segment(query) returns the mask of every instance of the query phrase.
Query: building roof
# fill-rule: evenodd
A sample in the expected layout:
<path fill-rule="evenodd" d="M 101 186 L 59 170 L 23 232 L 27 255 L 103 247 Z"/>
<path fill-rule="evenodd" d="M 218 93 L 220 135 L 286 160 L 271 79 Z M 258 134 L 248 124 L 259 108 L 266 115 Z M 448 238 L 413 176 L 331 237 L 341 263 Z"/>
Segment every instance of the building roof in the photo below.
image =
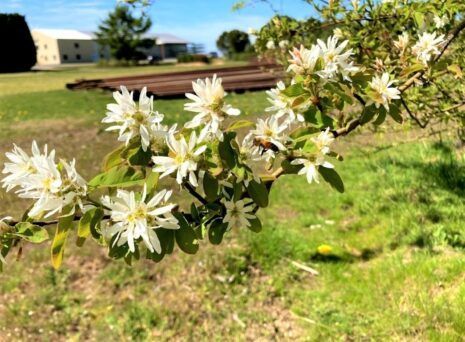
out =
<path fill-rule="evenodd" d="M 94 37 L 92 35 L 77 30 L 63 29 L 33 29 L 32 32 L 37 32 L 52 38 L 59 40 L 94 40 Z"/>
<path fill-rule="evenodd" d="M 156 41 L 157 46 L 158 45 L 171 44 L 188 44 L 189 42 L 183 39 L 171 34 L 167 33 L 157 33 L 156 35 L 155 33 Z"/>

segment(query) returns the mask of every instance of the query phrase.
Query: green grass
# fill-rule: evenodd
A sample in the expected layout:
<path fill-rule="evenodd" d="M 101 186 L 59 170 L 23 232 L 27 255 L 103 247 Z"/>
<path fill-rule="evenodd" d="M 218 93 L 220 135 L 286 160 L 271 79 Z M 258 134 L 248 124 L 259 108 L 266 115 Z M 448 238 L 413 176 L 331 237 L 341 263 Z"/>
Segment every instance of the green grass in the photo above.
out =
<path fill-rule="evenodd" d="M 265 228 L 258 235 L 245 230 L 229 233 L 219 248 L 203 242 L 199 254 L 190 256 L 177 252 L 159 264 L 141 262 L 132 267 L 108 260 L 104 251 L 90 241 L 81 249 L 74 247 L 74 238 L 69 242 L 64 267 L 54 272 L 48 262 L 49 248 L 25 248 L 20 263 L 10 258 L 4 274 L 0 276 L 0 339 L 54 340 L 58 339 L 151 340 L 222 340 L 269 339 L 286 340 L 404 340 L 460 341 L 465 334 L 465 236 L 463 225 L 465 218 L 465 162 L 460 151 L 447 142 L 421 141 L 407 142 L 409 134 L 395 133 L 386 138 L 379 135 L 357 136 L 344 140 L 344 161 L 335 166 L 345 181 L 346 193 L 340 195 L 325 184 L 308 185 L 303 177 L 293 176 L 280 179 L 272 188 L 270 207 L 259 212 Z M 98 123 L 110 98 L 109 93 L 52 90 L 0 96 L 1 128 L 10 134 L 0 136 L 0 151 L 8 150 L 14 140 L 27 147 L 33 138 L 57 147 L 59 156 L 75 157 L 86 178 L 97 172 L 102 156 L 116 145 L 114 134 L 99 133 Z M 261 114 L 267 102 L 263 93 L 231 95 L 230 101 L 252 116 Z M 183 100 L 160 100 L 155 104 L 170 122 L 187 120 L 189 116 L 182 113 Z M 28 204 L 0 192 L 0 214 L 17 213 Z M 320 274 L 316 277 L 296 267 L 292 262 L 297 262 L 317 270 Z M 320 245 L 330 245 L 331 253 L 323 255 L 317 252 Z M 26 115 L 17 117 L 18 111 L 27 111 Z"/>

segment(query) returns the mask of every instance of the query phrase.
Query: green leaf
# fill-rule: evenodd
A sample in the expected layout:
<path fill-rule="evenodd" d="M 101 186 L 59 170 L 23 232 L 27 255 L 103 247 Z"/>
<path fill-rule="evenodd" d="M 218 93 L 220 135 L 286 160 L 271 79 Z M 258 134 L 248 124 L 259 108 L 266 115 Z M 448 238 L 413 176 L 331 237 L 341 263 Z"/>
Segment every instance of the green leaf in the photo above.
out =
<path fill-rule="evenodd" d="M 318 124 L 317 115 L 319 113 L 319 109 L 315 106 L 313 105 L 309 107 L 307 111 L 303 113 L 304 117 L 306 122 L 313 124 Z"/>
<path fill-rule="evenodd" d="M 55 235 L 52 243 L 51 250 L 51 259 L 53 267 L 57 269 L 61 266 L 63 258 L 65 244 L 70 231 L 73 227 L 74 214 L 71 215 L 60 217 L 57 225 Z"/>
<path fill-rule="evenodd" d="M 422 70 L 426 67 L 422 64 L 416 63 L 418 64 L 415 64 L 411 65 L 403 70 L 402 69 L 401 76 L 402 77 L 406 77 L 412 74 Z"/>
<path fill-rule="evenodd" d="M 258 206 L 263 208 L 267 207 L 269 202 L 268 195 L 268 191 L 264 183 L 259 183 L 254 180 L 250 181 L 247 189 L 249 194 L 253 200 Z"/>
<path fill-rule="evenodd" d="M 150 171 L 146 178 L 145 182 L 147 189 L 147 194 L 152 195 L 156 192 L 157 187 L 159 178 L 159 173 L 158 173 Z"/>
<path fill-rule="evenodd" d="M 306 126 L 308 127 L 302 127 L 298 128 L 291 132 L 290 137 L 294 140 L 298 140 L 299 138 L 306 137 L 313 134 L 321 131 L 321 130 L 315 127 L 311 126 Z"/>
<path fill-rule="evenodd" d="M 122 153 L 125 148 L 125 144 L 116 149 L 105 156 L 103 163 L 103 171 L 107 171 L 114 167 L 119 165 L 124 162 L 124 160 L 121 156 Z"/>
<path fill-rule="evenodd" d="M 221 219 L 216 219 L 211 225 L 208 231 L 209 240 L 212 244 L 217 245 L 221 244 L 224 235 L 227 230 L 227 224 L 223 223 Z"/>
<path fill-rule="evenodd" d="M 147 166 L 151 160 L 152 154 L 149 148 L 145 152 L 140 145 L 140 143 L 138 143 L 135 147 L 130 146 L 123 151 L 122 156 L 124 158 L 129 161 L 130 165 L 137 166 Z"/>
<path fill-rule="evenodd" d="M 222 142 L 220 142 L 218 146 L 218 150 L 220 157 L 225 164 L 231 169 L 235 168 L 236 162 L 236 155 L 234 150 L 231 145 L 231 140 L 235 138 L 236 134 L 235 132 L 230 132 L 225 134 L 224 133 L 224 138 Z"/>
<path fill-rule="evenodd" d="M 373 104 L 372 106 L 364 107 L 361 118 L 360 119 L 361 124 L 363 125 L 371 121 L 374 117 L 377 111 L 375 106 Z"/>
<path fill-rule="evenodd" d="M 342 193 L 345 191 L 343 182 L 341 178 L 337 172 L 333 169 L 320 166 L 318 169 L 319 173 L 322 175 L 323 179 L 339 192 Z"/>
<path fill-rule="evenodd" d="M 85 240 L 90 235 L 92 231 L 96 231 L 96 227 L 100 222 L 104 215 L 103 209 L 97 208 L 93 208 L 86 212 L 83 216 L 79 222 L 78 227 L 78 233 L 77 231 L 78 238 L 76 243 L 78 246 L 82 246 Z"/>
<path fill-rule="evenodd" d="M 15 225 L 16 230 L 17 231 L 13 234 L 27 241 L 35 244 L 39 244 L 49 239 L 49 235 L 46 229 L 35 225 L 29 222 L 22 222 Z"/>
<path fill-rule="evenodd" d="M 257 216 L 255 219 L 253 219 L 249 220 L 250 224 L 251 224 L 248 228 L 252 231 L 256 233 L 260 232 L 262 230 L 262 226 L 261 222 Z"/>
<path fill-rule="evenodd" d="M 161 248 L 161 254 L 154 252 L 147 251 L 147 258 L 155 262 L 159 262 L 163 259 L 165 255 L 170 254 L 173 252 L 175 240 L 175 231 L 171 229 L 166 229 L 161 228 L 154 230 L 160 242 Z"/>
<path fill-rule="evenodd" d="M 234 131 L 243 128 L 254 126 L 254 124 L 252 121 L 246 120 L 239 120 L 230 124 L 228 128 L 227 127 L 227 131 Z"/>
<path fill-rule="evenodd" d="M 128 187 L 143 184 L 144 178 L 143 174 L 139 171 L 137 171 L 133 168 L 128 166 L 117 166 L 104 173 L 99 174 L 89 182 L 89 186 L 94 187 Z"/>
<path fill-rule="evenodd" d="M 282 94 L 289 97 L 296 97 L 302 95 L 306 92 L 305 90 L 300 83 L 296 83 L 296 84 L 291 85 L 282 91 Z"/>
<path fill-rule="evenodd" d="M 215 201 L 218 197 L 218 191 L 219 187 L 218 180 L 212 176 L 209 172 L 205 172 L 205 174 L 203 180 L 203 185 L 204 191 L 208 201 L 211 202 Z"/>
<path fill-rule="evenodd" d="M 389 113 L 388 113 L 396 122 L 401 123 L 403 122 L 403 119 L 401 115 L 400 114 L 400 110 L 398 106 L 394 104 L 391 104 L 389 108 Z"/>
<path fill-rule="evenodd" d="M 176 242 L 182 251 L 188 254 L 195 254 L 199 250 L 199 246 L 196 233 L 186 220 L 183 214 L 179 213 L 175 213 L 175 215 L 178 220 L 180 225 L 179 229 L 175 230 L 175 234 Z"/>

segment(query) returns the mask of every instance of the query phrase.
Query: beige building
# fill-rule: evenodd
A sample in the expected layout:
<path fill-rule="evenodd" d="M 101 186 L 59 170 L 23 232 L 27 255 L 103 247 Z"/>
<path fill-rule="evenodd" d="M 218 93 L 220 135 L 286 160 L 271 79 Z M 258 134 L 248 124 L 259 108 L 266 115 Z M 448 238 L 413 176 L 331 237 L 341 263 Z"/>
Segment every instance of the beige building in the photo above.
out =
<path fill-rule="evenodd" d="M 87 63 L 96 62 L 101 58 L 108 57 L 101 54 L 99 47 L 94 37 L 90 34 L 74 30 L 48 29 L 35 29 L 31 31 L 37 50 L 37 65 L 53 65 L 71 63 Z"/>

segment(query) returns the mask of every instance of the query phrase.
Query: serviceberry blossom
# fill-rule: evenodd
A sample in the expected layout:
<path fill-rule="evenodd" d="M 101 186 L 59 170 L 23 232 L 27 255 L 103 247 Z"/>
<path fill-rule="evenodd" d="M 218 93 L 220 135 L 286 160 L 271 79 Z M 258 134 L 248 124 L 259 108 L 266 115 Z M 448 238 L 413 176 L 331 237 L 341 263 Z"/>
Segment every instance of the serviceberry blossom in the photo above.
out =
<path fill-rule="evenodd" d="M 110 209 L 110 219 L 107 226 L 104 229 L 106 235 L 114 239 L 113 245 L 121 246 L 127 243 L 129 249 L 133 254 L 135 251 L 135 246 L 138 240 L 142 239 L 146 247 L 152 252 L 161 253 L 162 251 L 159 239 L 156 233 L 156 229 L 162 228 L 167 229 L 179 229 L 179 225 L 177 219 L 173 216 L 172 211 L 176 205 L 167 203 L 173 191 L 163 190 L 157 193 L 146 203 L 147 197 L 147 192 L 145 184 L 141 198 L 138 198 L 135 193 L 119 189 L 114 199 L 108 196 L 102 197 L 102 204 Z"/>
<path fill-rule="evenodd" d="M 222 222 L 228 223 L 228 230 L 236 228 L 237 229 L 244 227 L 250 227 L 251 225 L 250 221 L 256 218 L 253 212 L 255 205 L 250 205 L 253 201 L 250 199 L 245 199 L 236 201 L 232 200 L 223 200 L 223 203 L 226 209 L 226 214 Z"/>
<path fill-rule="evenodd" d="M 438 29 L 440 29 L 444 27 L 444 26 L 448 24 L 449 19 L 448 19 L 447 15 L 443 15 L 442 17 L 439 17 L 437 14 L 433 19 L 435 23 L 435 27 Z"/>
<path fill-rule="evenodd" d="M 280 124 L 277 116 L 274 115 L 264 120 L 259 117 L 257 121 L 255 130 L 251 130 L 250 133 L 256 141 L 270 143 L 280 150 L 285 152 L 286 148 L 285 145 L 289 138 L 285 131 L 289 128 L 287 123 Z"/>
<path fill-rule="evenodd" d="M 186 97 L 194 102 L 185 104 L 184 109 L 188 111 L 198 113 L 193 119 L 185 124 L 185 127 L 191 129 L 204 125 L 199 136 L 199 140 L 204 140 L 207 136 L 211 135 L 221 140 L 223 139 L 223 133 L 221 129 L 221 124 L 227 116 L 236 116 L 240 115 L 240 110 L 234 108 L 230 105 L 225 104 L 224 100 L 226 93 L 222 85 L 222 80 L 214 75 L 212 79 L 198 80 L 192 83 L 195 94 L 187 93 Z"/>
<path fill-rule="evenodd" d="M 274 50 L 276 48 L 275 43 L 273 40 L 269 40 L 266 44 L 266 48 L 269 50 Z"/>
<path fill-rule="evenodd" d="M 398 36 L 398 40 L 396 41 L 394 41 L 394 46 L 403 54 L 408 46 L 410 37 L 409 38 L 409 34 L 407 32 L 403 32 L 403 34 Z"/>
<path fill-rule="evenodd" d="M 318 167 L 322 167 L 329 168 L 335 168 L 332 164 L 325 160 L 323 154 L 318 154 L 318 155 L 309 159 L 299 158 L 295 159 L 290 163 L 293 165 L 303 165 L 303 167 L 299 170 L 298 175 L 306 175 L 307 182 L 311 184 L 313 181 L 319 183 Z"/>
<path fill-rule="evenodd" d="M 359 68 L 353 65 L 353 61 L 350 60 L 353 53 L 351 49 L 344 51 L 350 41 L 346 40 L 338 45 L 338 37 L 332 36 L 327 39 L 326 43 L 321 40 L 317 40 L 318 45 L 320 48 L 320 57 L 322 58 L 324 66 L 323 70 L 316 72 L 319 76 L 325 79 L 331 79 L 335 77 L 338 72 L 342 75 L 345 80 L 350 80 L 350 75 L 359 71 Z"/>
<path fill-rule="evenodd" d="M 75 168 L 75 160 L 69 163 L 61 159 L 58 165 L 55 161 L 55 152 L 53 149 L 49 154 L 46 145 L 42 154 L 34 140 L 32 147 L 32 156 L 27 155 L 21 148 L 14 146 L 13 151 L 6 154 L 10 162 L 5 163 L 3 174 L 7 175 L 2 181 L 4 187 L 9 191 L 15 188 L 19 188 L 16 192 L 20 198 L 31 199 L 36 201 L 28 213 L 29 217 L 35 218 L 43 215 L 49 217 L 57 213 L 61 213 L 65 207 L 73 206 L 71 209 L 72 213 L 76 205 L 82 206 L 82 198 L 86 196 L 87 192 L 87 186 L 85 181 L 77 172 Z"/>
<path fill-rule="evenodd" d="M 390 75 L 384 72 L 380 78 L 377 74 L 373 77 L 372 81 L 368 82 L 371 90 L 369 93 L 370 99 L 367 104 L 375 104 L 376 108 L 379 108 L 382 104 L 386 110 L 389 110 L 389 105 L 391 101 L 400 98 L 400 91 L 395 87 L 390 87 L 396 80 L 390 80 Z"/>
<path fill-rule="evenodd" d="M 440 48 L 445 42 L 445 36 L 443 35 L 437 36 L 436 32 L 431 33 L 425 32 L 421 35 L 419 35 L 419 39 L 417 43 L 412 47 L 412 51 L 419 61 L 426 65 L 431 61 L 432 57 L 441 54 Z"/>
<path fill-rule="evenodd" d="M 169 134 L 167 138 L 167 144 L 170 151 L 169 156 L 156 156 L 152 157 L 153 162 L 155 163 L 154 172 L 162 173 L 160 179 L 175 172 L 176 172 L 176 182 L 181 185 L 183 181 L 187 179 L 192 186 L 197 187 L 198 185 L 197 178 L 195 173 L 198 169 L 198 161 L 202 153 L 204 153 L 207 147 L 206 145 L 198 146 L 198 141 L 194 130 L 191 134 L 188 144 L 182 134 L 178 140 L 173 134 Z"/>
<path fill-rule="evenodd" d="M 150 132 L 151 126 L 161 122 L 163 119 L 163 115 L 153 110 L 153 97 L 147 97 L 147 87 L 143 88 L 140 94 L 138 105 L 133 98 L 135 93 L 128 91 L 126 87 L 121 86 L 121 92 L 114 92 L 113 95 L 116 103 L 108 104 L 106 116 L 101 122 L 114 125 L 109 127 L 108 126 L 107 131 L 119 131 L 119 141 L 124 141 L 127 145 L 133 137 L 140 137 L 143 150 L 146 151 L 150 145 L 151 137 Z"/>
<path fill-rule="evenodd" d="M 266 112 L 274 112 L 277 118 L 285 117 L 285 121 L 289 123 L 294 123 L 295 121 L 304 122 L 304 116 L 299 113 L 306 111 L 310 104 L 306 103 L 301 104 L 296 108 L 292 107 L 293 99 L 283 94 L 286 87 L 284 83 L 281 81 L 277 83 L 277 87 L 266 92 L 268 96 L 268 101 L 273 105 L 265 109 Z"/>
<path fill-rule="evenodd" d="M 320 49 L 317 45 L 313 45 L 310 50 L 301 45 L 300 49 L 294 48 L 290 53 L 292 58 L 288 60 L 290 64 L 286 72 L 292 72 L 298 75 L 310 75 L 314 74 L 315 67 L 317 62 L 320 56 Z"/>
<path fill-rule="evenodd" d="M 286 49 L 289 45 L 289 41 L 287 40 L 281 40 L 279 43 L 279 47 L 282 49 Z"/>
<path fill-rule="evenodd" d="M 351 0 L 351 3 L 354 10 L 357 11 L 359 7 L 359 0 Z"/>
<path fill-rule="evenodd" d="M 177 130 L 177 123 L 170 127 L 161 123 L 157 123 L 150 127 L 151 147 L 152 151 L 159 152 L 163 150 L 166 145 L 167 147 L 166 141 L 167 143 L 167 138 L 171 133 L 171 135 L 176 134 Z"/>
<path fill-rule="evenodd" d="M 320 133 L 316 138 L 311 138 L 312 141 L 315 145 L 320 153 L 325 155 L 330 153 L 330 147 L 334 141 L 335 140 L 334 136 L 330 130 L 329 126 L 328 128 Z"/>

